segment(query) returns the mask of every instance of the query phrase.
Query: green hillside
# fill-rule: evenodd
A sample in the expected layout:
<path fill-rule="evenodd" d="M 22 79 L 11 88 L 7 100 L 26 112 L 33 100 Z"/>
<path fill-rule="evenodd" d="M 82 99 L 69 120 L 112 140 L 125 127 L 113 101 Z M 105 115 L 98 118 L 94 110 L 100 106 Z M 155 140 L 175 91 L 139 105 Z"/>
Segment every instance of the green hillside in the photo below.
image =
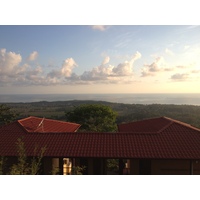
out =
<path fill-rule="evenodd" d="M 47 102 L 47 101 L 28 103 L 9 103 L 7 104 L 11 109 L 19 114 L 18 118 L 20 119 L 26 117 L 31 116 L 35 116 L 55 119 L 62 120 L 66 120 L 65 112 L 74 109 L 74 107 L 84 104 L 101 104 L 110 106 L 112 109 L 118 113 L 117 119 L 117 123 L 127 122 L 145 119 L 148 118 L 159 117 L 164 116 L 168 117 L 188 123 L 192 125 L 200 128 L 200 106 L 188 105 L 180 105 L 158 104 L 145 105 L 143 104 L 131 104 L 113 103 L 102 101 L 78 101 L 72 100 L 74 101 L 67 101 Z"/>

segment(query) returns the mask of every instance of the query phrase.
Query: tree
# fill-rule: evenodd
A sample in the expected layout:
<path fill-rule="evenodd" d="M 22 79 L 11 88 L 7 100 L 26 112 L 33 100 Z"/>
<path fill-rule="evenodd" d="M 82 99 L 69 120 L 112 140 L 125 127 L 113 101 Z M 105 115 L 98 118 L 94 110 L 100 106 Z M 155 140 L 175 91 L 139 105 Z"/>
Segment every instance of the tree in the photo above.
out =
<path fill-rule="evenodd" d="M 81 128 L 80 129 L 81 131 L 106 132 L 112 132 L 117 130 L 117 126 L 116 121 L 117 113 L 110 108 L 109 106 L 97 104 L 89 104 L 87 105 L 81 105 L 77 107 L 73 110 L 68 112 L 66 112 L 67 121 L 69 121 L 81 124 Z M 107 165 L 108 170 L 113 171 L 117 169 L 118 169 L 118 164 L 116 159 L 108 159 L 108 167 Z M 84 167 L 74 167 L 72 171 L 73 174 L 82 174 Z"/>
<path fill-rule="evenodd" d="M 26 154 L 25 145 L 22 139 L 20 137 L 17 141 L 16 146 L 17 144 L 18 158 L 18 162 L 15 164 L 11 166 L 10 175 L 37 175 L 39 171 L 41 164 L 42 159 L 44 154 L 46 150 L 46 147 L 42 147 L 39 153 L 38 150 L 38 146 L 35 146 L 34 152 L 35 156 L 37 153 L 37 156 L 33 157 L 30 162 L 28 160 Z"/>
<path fill-rule="evenodd" d="M 4 104 L 1 104 L 0 107 L 0 125 L 6 124 L 11 122 L 16 119 L 16 118 L 18 114 L 11 110 L 11 108 Z"/>
<path fill-rule="evenodd" d="M 74 110 L 67 112 L 66 113 L 67 120 L 73 122 L 81 124 L 81 126 L 80 130 L 84 131 L 99 132 L 112 132 L 117 130 L 116 120 L 117 114 L 116 112 L 115 112 L 108 106 L 97 104 L 90 104 L 88 105 L 82 105 L 75 108 Z"/>

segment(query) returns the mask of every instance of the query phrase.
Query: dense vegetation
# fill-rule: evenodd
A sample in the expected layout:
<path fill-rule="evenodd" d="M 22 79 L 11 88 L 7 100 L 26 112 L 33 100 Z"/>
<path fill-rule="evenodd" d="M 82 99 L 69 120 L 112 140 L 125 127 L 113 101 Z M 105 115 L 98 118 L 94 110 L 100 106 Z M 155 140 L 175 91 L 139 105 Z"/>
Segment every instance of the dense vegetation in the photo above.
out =
<path fill-rule="evenodd" d="M 0 105 L 0 125 L 6 124 L 11 122 L 17 118 L 17 114 L 14 110 L 13 112 L 12 109 L 8 106 L 4 104 Z"/>
<path fill-rule="evenodd" d="M 105 105 L 93 104 L 87 104 L 85 105 L 81 105 L 77 107 L 70 111 L 66 112 L 66 117 L 67 121 L 73 122 L 81 124 L 79 131 L 101 132 L 116 132 L 117 130 L 116 119 L 117 113 L 112 110 L 111 107 Z"/>
<path fill-rule="evenodd" d="M 188 123 L 192 125 L 200 128 L 200 106 L 186 105 L 180 105 L 158 104 L 145 105 L 143 104 L 131 104 L 113 103 L 101 101 L 65 101 L 51 102 L 41 101 L 43 102 L 25 103 L 10 103 L 6 105 L 10 107 L 12 112 L 20 113 L 17 117 L 18 119 L 30 116 L 34 116 L 50 118 L 55 119 L 62 120 L 66 121 L 65 113 L 71 111 L 80 105 L 87 104 L 94 104 L 105 105 L 110 107 L 117 112 L 117 116 L 116 123 L 118 124 L 123 122 L 127 122 L 145 119 L 148 118 L 164 116 L 168 117 Z"/>

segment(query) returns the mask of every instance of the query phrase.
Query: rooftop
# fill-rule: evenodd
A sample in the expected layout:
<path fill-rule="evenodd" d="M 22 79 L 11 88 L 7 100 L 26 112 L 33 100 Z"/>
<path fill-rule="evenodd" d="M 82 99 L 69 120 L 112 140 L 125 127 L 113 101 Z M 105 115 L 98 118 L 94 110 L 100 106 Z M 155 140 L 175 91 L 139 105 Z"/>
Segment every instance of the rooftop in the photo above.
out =
<path fill-rule="evenodd" d="M 30 117 L 16 121 L 28 132 L 38 132 L 42 133 L 61 132 L 72 132 L 77 131 L 80 126 L 80 124 L 73 123 L 61 121 L 49 119 L 36 117 L 30 116 Z"/>
<path fill-rule="evenodd" d="M 146 120 L 137 121 L 126 123 L 119 124 L 118 127 L 119 132 L 123 132 L 146 133 L 159 133 L 163 131 L 168 127 L 176 123 L 177 124 L 184 126 L 185 128 L 187 127 L 191 129 L 197 130 L 199 131 L 200 129 L 194 127 L 189 124 L 176 120 L 166 117 L 157 117 L 159 118 L 144 119 Z"/>
<path fill-rule="evenodd" d="M 27 155 L 33 156 L 34 148 L 36 144 L 40 147 L 47 147 L 45 154 L 45 156 L 56 157 L 88 157 L 111 158 L 137 158 L 160 159 L 200 159 L 200 130 L 189 125 L 166 117 L 157 118 L 124 124 L 123 126 L 119 125 L 119 131 L 123 132 L 112 133 L 70 132 L 33 132 L 27 132 L 23 134 L 21 130 L 22 126 L 20 127 L 15 123 L 5 126 L 0 129 L 0 155 L 7 156 L 17 156 L 16 145 L 17 139 L 22 136 L 26 146 Z"/>

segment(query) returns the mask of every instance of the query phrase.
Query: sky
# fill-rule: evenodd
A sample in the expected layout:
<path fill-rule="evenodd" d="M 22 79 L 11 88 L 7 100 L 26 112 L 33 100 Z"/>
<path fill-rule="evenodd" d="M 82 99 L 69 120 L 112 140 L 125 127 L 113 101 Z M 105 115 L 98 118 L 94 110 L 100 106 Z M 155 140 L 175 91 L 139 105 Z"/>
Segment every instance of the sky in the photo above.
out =
<path fill-rule="evenodd" d="M 15 25 L 0 25 L 0 94 L 26 94 L 35 93 L 39 94 L 58 93 L 136 93 L 198 93 L 200 82 L 200 26 L 184 25 Z"/>
<path fill-rule="evenodd" d="M 27 2 L 23 0 L 8 0 L 1 3 L 0 22 L 0 94 L 67 94 L 72 93 L 76 94 L 83 93 L 199 93 L 198 86 L 200 82 L 200 41 L 199 10 L 198 1 L 192 0 L 175 1 L 145 0 L 135 1 L 127 0 L 112 2 L 105 0 L 93 2 L 89 0 L 82 1 L 78 0 L 69 1 L 57 0 L 42 1 L 36 0 Z"/>

